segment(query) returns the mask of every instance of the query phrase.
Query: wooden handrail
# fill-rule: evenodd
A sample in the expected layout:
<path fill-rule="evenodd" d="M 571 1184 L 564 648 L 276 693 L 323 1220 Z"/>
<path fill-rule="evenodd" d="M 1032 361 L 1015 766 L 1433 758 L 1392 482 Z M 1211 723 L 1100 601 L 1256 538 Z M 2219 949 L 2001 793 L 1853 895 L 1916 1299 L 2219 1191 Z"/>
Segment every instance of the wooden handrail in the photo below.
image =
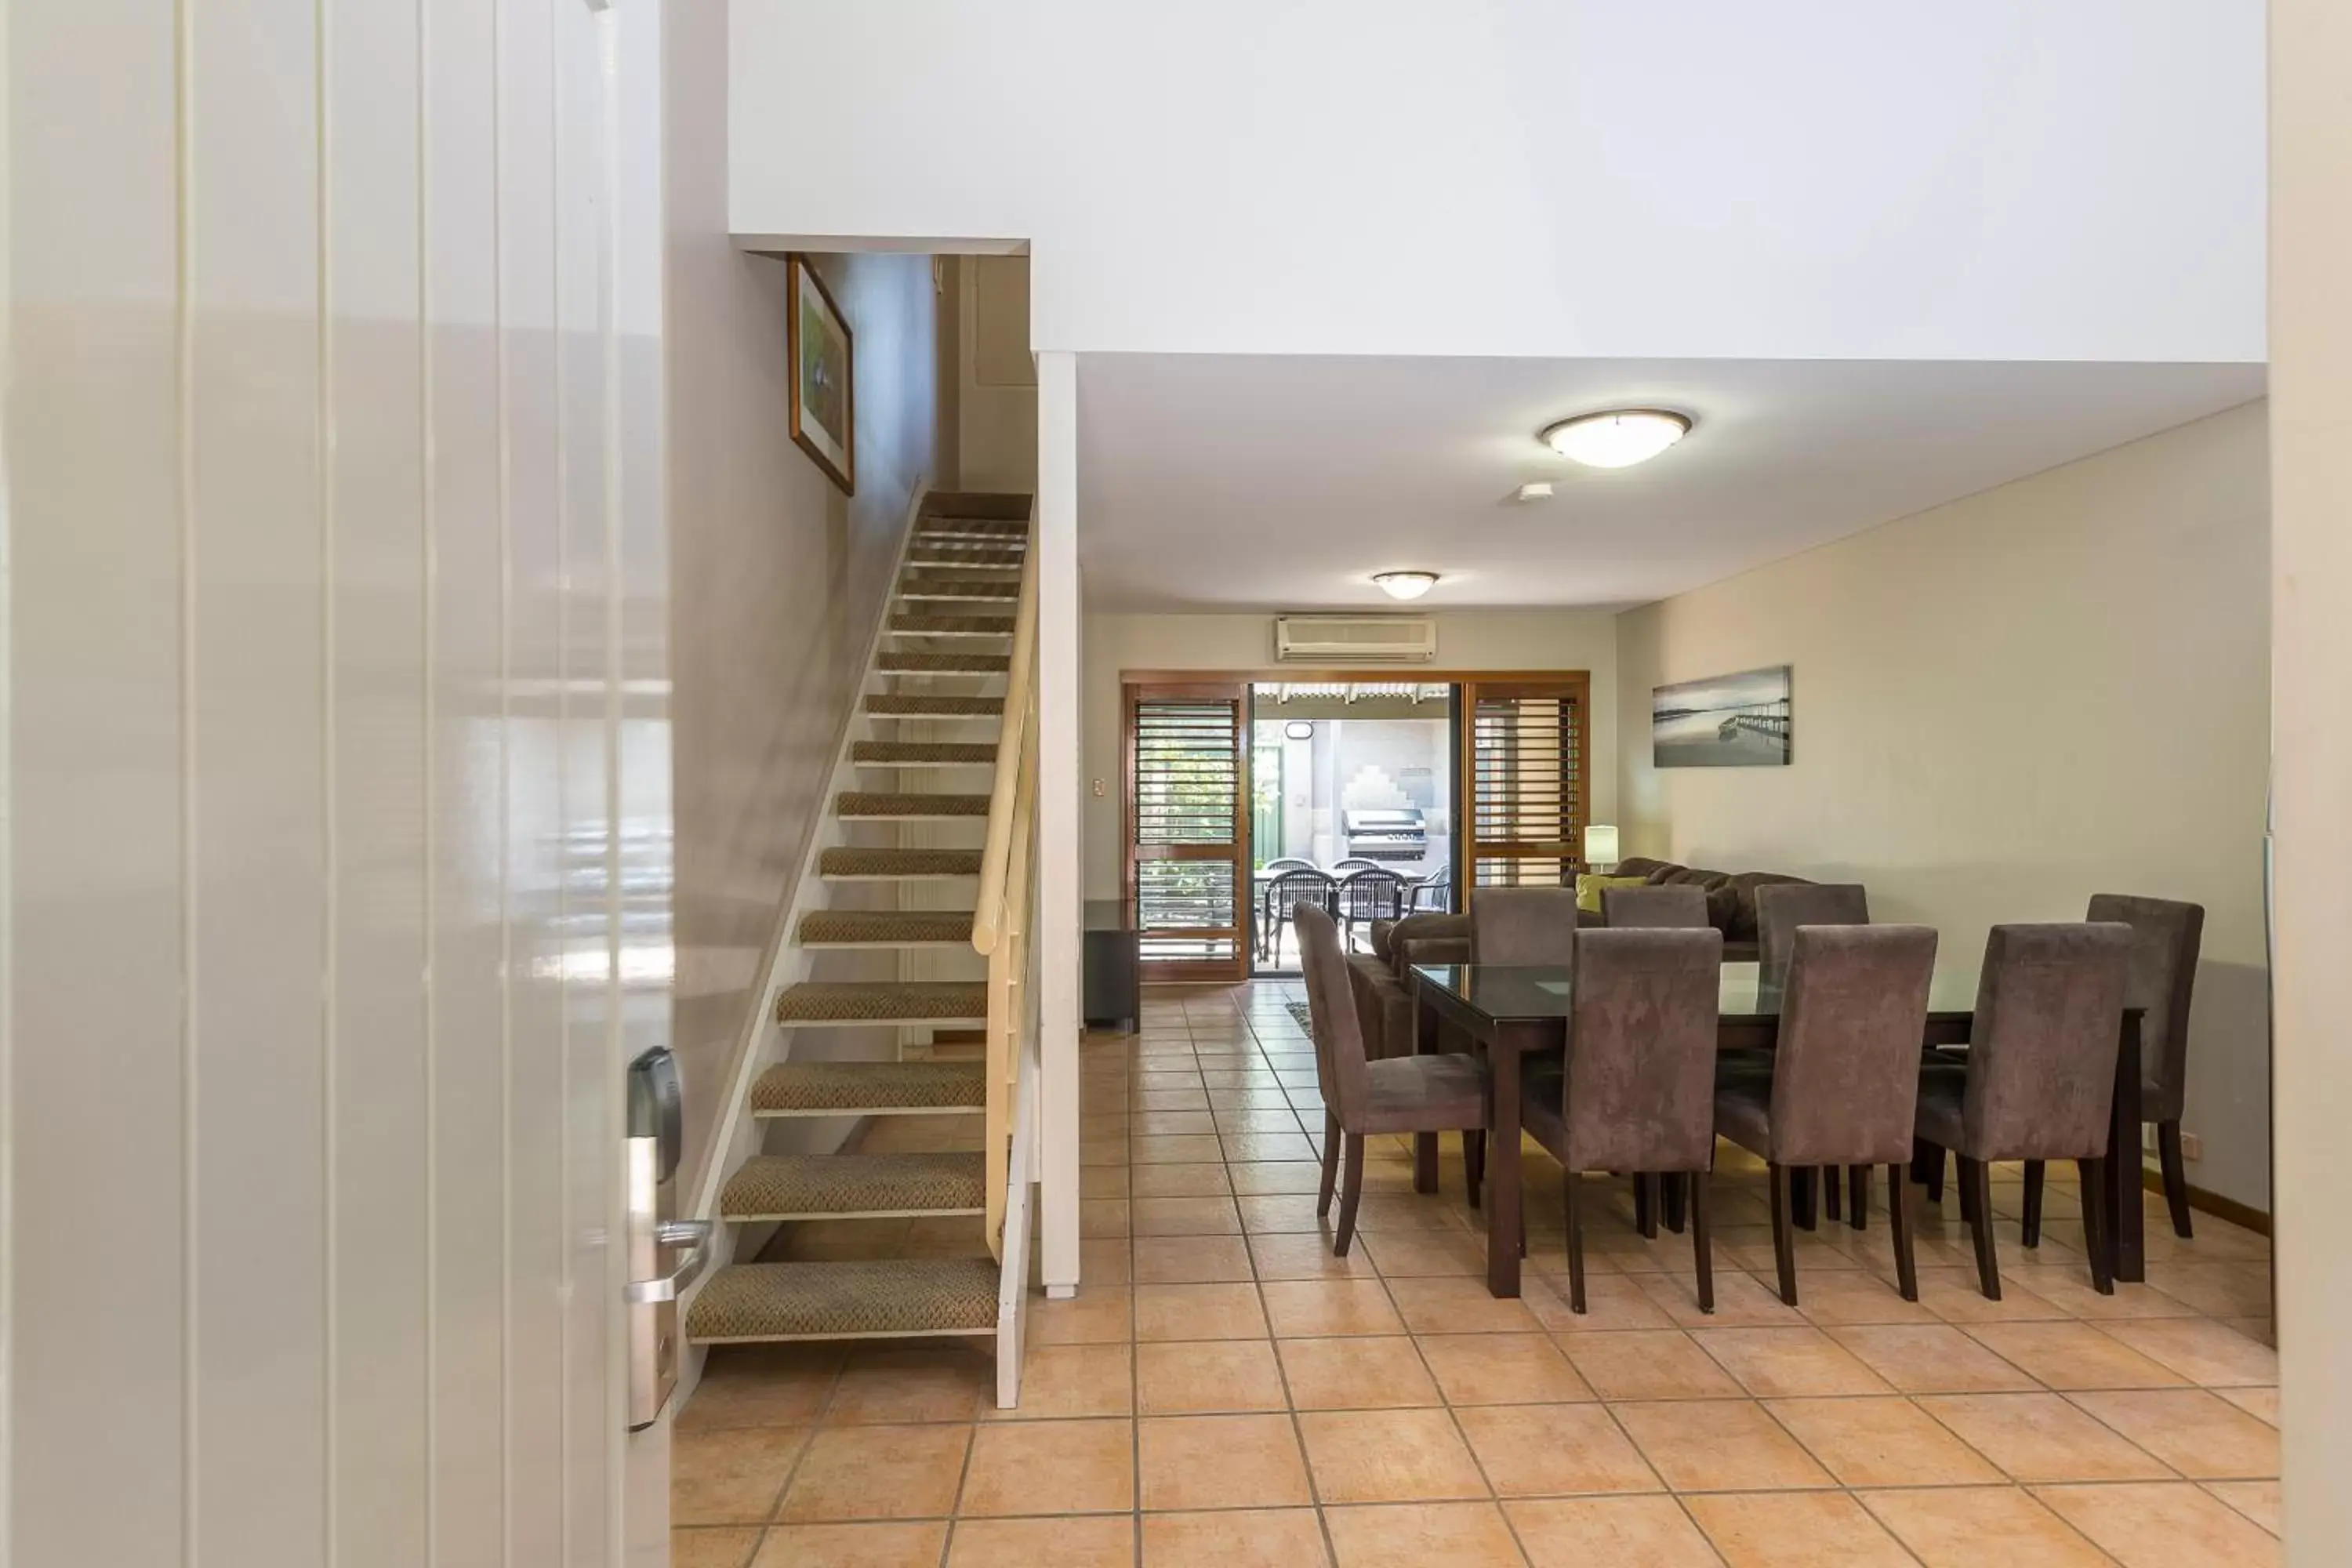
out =
<path fill-rule="evenodd" d="M 973 924 L 972 947 L 988 960 L 985 1046 L 985 1229 L 991 1252 L 1003 1261 L 1009 1192 L 1022 1152 L 1012 1147 L 1026 1004 L 1024 983 L 1029 964 L 1026 926 L 1032 897 L 1031 876 L 1037 764 L 1035 741 L 1036 576 L 1034 521 L 1024 562 Z"/>
<path fill-rule="evenodd" d="M 1024 556 L 992 785 L 972 938 L 974 949 L 983 955 L 993 953 L 1002 931 L 1012 845 L 1017 825 L 1015 806 L 1019 777 L 1029 746 L 1027 718 L 1033 684 L 1036 641 L 1036 574 L 1033 526 Z"/>

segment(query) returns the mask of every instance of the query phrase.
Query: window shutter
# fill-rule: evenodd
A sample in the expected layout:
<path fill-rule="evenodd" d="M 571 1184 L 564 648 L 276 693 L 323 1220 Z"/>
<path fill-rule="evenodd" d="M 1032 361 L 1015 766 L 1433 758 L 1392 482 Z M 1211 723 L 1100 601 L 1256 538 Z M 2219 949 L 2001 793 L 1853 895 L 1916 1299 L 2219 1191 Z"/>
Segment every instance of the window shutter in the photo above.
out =
<path fill-rule="evenodd" d="M 1475 886 L 1572 885 L 1579 864 L 1580 830 L 1586 819 L 1582 720 L 1585 695 L 1580 683 L 1504 684 L 1474 682 L 1465 688 L 1468 856 Z"/>
<path fill-rule="evenodd" d="M 1129 889 L 1141 960 L 1161 977 L 1241 978 L 1244 954 L 1244 939 L 1242 695 L 1239 689 L 1129 688 Z"/>

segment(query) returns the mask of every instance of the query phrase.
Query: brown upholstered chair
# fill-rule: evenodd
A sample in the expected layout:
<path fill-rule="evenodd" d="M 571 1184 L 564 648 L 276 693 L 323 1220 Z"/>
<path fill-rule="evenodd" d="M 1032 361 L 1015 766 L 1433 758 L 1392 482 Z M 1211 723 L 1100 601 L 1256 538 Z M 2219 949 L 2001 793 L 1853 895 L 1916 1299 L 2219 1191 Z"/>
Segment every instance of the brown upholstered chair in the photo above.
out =
<path fill-rule="evenodd" d="M 1722 936 L 1712 928 L 1588 930 L 1576 940 L 1565 1064 L 1532 1064 L 1524 1104 L 1527 1129 L 1564 1166 L 1570 1310 L 1586 1310 L 1580 1205 L 1580 1173 L 1591 1170 L 1688 1175 L 1697 1295 L 1702 1310 L 1714 1310 L 1707 1193 L 1714 1147 L 1714 1066 Z"/>
<path fill-rule="evenodd" d="M 1768 1160 L 1779 1289 L 1785 1303 L 1797 1305 L 1792 1213 L 1792 1168 L 1819 1166 L 1829 1173 L 1832 1192 L 1839 1169 L 1850 1172 L 1856 1226 L 1866 1209 L 1866 1175 L 1874 1164 L 1891 1167 L 1890 1212 L 1899 1288 L 1905 1300 L 1918 1299 L 1901 1166 L 1911 1157 L 1925 1020 L 1937 947 L 1937 931 L 1925 926 L 1819 925 L 1795 932 L 1783 988 L 1778 1043 L 1769 1076 L 1741 1075 L 1719 1081 L 1715 1099 L 1716 1132 Z"/>
<path fill-rule="evenodd" d="M 1326 911 L 1304 902 L 1294 910 L 1307 995 L 1320 1093 L 1326 1106 L 1326 1131 L 1318 1207 L 1318 1218 L 1328 1213 L 1336 1182 L 1341 1200 L 1334 1251 L 1344 1256 L 1350 1247 L 1362 1188 L 1365 1137 L 1370 1134 L 1459 1131 L 1462 1134 L 1471 1205 L 1476 1206 L 1484 1163 L 1484 1138 L 1489 1117 L 1489 1089 L 1484 1066 L 1469 1055 L 1431 1053 L 1368 1060 L 1336 923 Z"/>
<path fill-rule="evenodd" d="M 2000 1300 L 1988 1173 L 1992 1161 L 2076 1159 L 2086 1194 L 2096 1191 L 2105 1158 L 2136 1156 L 2108 1148 L 2114 1079 L 2134 931 L 2120 922 L 1996 925 L 1989 935 L 1965 1067 L 1931 1067 L 1921 1074 L 1916 1137 L 1937 1152 L 1948 1148 L 1958 1155 L 1963 1215 L 1972 1226 L 1981 1290 L 1989 1300 Z M 2103 1293 L 2113 1293 L 2109 1245 L 2097 1203 L 2085 1201 L 2084 1212 L 2094 1285 Z"/>
<path fill-rule="evenodd" d="M 1469 913 L 1472 963 L 1502 965 L 1567 965 L 1571 962 L 1577 932 L 1575 890 L 1565 888 L 1496 888 L 1478 889 L 1471 898 Z"/>
<path fill-rule="evenodd" d="M 1692 929 L 1709 926 L 1706 891 L 1698 887 L 1681 885 L 1654 885 L 1601 889 L 1602 926 L 1609 929 Z"/>
<path fill-rule="evenodd" d="M 2142 1118 L 2156 1124 L 2164 1190 L 2176 1235 L 2187 1239 L 2193 1235 L 2181 1142 L 2189 1017 L 2205 910 L 2198 904 L 2148 898 L 2101 893 L 2090 899 L 2087 920 L 2126 923 L 2133 931 L 2126 985 L 2126 1004 L 2143 1008 L 2140 1033 L 2143 1056 Z M 2027 1246 L 2038 1245 L 2042 1169 L 2039 1161 L 2027 1165 Z"/>
<path fill-rule="evenodd" d="M 1788 963 L 1796 929 L 1808 925 L 1865 925 L 1870 922 L 1865 888 L 1858 884 L 1821 884 L 1789 882 L 1759 886 L 1754 891 L 1760 962 L 1770 967 Z"/>

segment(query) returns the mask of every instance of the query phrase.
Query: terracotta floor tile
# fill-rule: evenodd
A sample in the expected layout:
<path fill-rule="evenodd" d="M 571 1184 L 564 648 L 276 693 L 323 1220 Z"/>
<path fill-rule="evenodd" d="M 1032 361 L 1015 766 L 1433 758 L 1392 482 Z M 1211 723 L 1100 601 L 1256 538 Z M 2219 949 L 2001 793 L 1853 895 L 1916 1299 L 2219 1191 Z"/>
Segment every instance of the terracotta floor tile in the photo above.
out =
<path fill-rule="evenodd" d="M 1197 1513 L 1152 1513 L 1143 1517 L 1141 1530 L 1143 1568 L 1328 1568 L 1329 1559 L 1318 1514 L 1311 1509 L 1241 1510 Z"/>
<path fill-rule="evenodd" d="M 2038 1386 L 2033 1380 L 1957 1328 L 1945 1325 L 1861 1325 L 1831 1330 L 1832 1336 L 1895 1388 L 1906 1394 L 2034 1391 Z"/>
<path fill-rule="evenodd" d="M 2273 1427 L 2278 1426 L 2280 1423 L 2278 1389 L 2273 1388 L 2245 1388 L 2226 1387 L 2214 1390 L 2220 1396 Z"/>
<path fill-rule="evenodd" d="M 1179 1139 L 1198 1141 L 1188 1145 L 1192 1153 L 1176 1152 L 1187 1163 L 1213 1163 L 1202 1157 L 1214 1135 L 1213 1116 L 1206 1109 L 1187 1110 L 1165 1110 L 1138 1111 L 1130 1120 L 1130 1134 L 1137 1139 L 1163 1140 Z M 1159 1159 L 1146 1160 L 1137 1156 L 1135 1164 L 1163 1163 Z"/>
<path fill-rule="evenodd" d="M 1124 1286 L 1131 1281 L 1130 1246 L 1124 1238 L 1083 1238 L 1080 1244 L 1080 1276 L 1089 1289 L 1108 1285 Z"/>
<path fill-rule="evenodd" d="M 1661 1489 L 1658 1478 L 1602 1405 L 1590 1404 L 1492 1405 L 1458 1410 L 1457 1420 L 1497 1497 L 1518 1497 L 1650 1491 Z"/>
<path fill-rule="evenodd" d="M 1130 1140 L 1130 1163 L 1138 1167 L 1146 1164 L 1223 1163 L 1223 1152 L 1213 1133 L 1208 1131 L 1209 1119 L 1205 1111 L 1199 1114 L 1202 1128 L 1192 1133 L 1146 1133 L 1140 1131 Z"/>
<path fill-rule="evenodd" d="M 1041 1299 L 1032 1300 L 1026 1329 L 1026 1342 L 1033 1345 L 1121 1342 L 1133 1339 L 1131 1287 L 1087 1284 L 1073 1298 L 1058 1300 Z"/>
<path fill-rule="evenodd" d="M 1136 1197 L 1130 1203 L 1133 1232 L 1138 1237 L 1228 1235 L 1238 1238 L 1241 1229 L 1239 1215 L 1231 1197 Z"/>
<path fill-rule="evenodd" d="M 1149 1415 L 1282 1410 L 1286 1408 L 1282 1377 L 1271 1342 L 1262 1339 L 1145 1343 L 1137 1347 L 1135 1374 L 1142 1414 Z"/>
<path fill-rule="evenodd" d="M 1336 1222 L 1337 1205 L 1335 1200 L 1332 1218 L 1319 1218 L 1315 1212 L 1317 1198 L 1312 1192 L 1294 1194 L 1269 1194 L 1241 1197 L 1236 1201 L 1244 1229 L 1251 1234 L 1318 1233 L 1328 1237 Z"/>
<path fill-rule="evenodd" d="M 1314 1194 L 1319 1190 L 1320 1166 L 1318 1162 L 1248 1162 L 1228 1166 L 1232 1190 L 1238 1194 L 1255 1195 Z"/>
<path fill-rule="evenodd" d="M 812 1438 L 784 1495 L 778 1519 L 785 1522 L 817 1522 L 943 1516 L 952 1510 L 972 1429 L 945 1425 L 855 1426 L 819 1430 Z"/>
<path fill-rule="evenodd" d="M 1125 1415 L 1132 1413 L 1134 1373 L 1131 1347 L 1126 1344 L 1032 1345 L 1026 1350 L 1018 1405 L 1007 1411 L 995 1408 L 992 1398 L 982 1406 L 982 1416 L 992 1421 Z"/>
<path fill-rule="evenodd" d="M 937 1568 L 950 1529 L 944 1521 L 798 1525 L 770 1530 L 761 1546 L 752 1568 Z M 674 1561 L 671 1568 L 690 1568 L 689 1564 Z"/>
<path fill-rule="evenodd" d="M 2074 1402 L 2183 1475 L 2197 1479 L 2272 1479 L 2280 1474 L 2280 1436 L 2276 1429 L 2208 1391 L 2195 1389 L 2082 1393 L 2070 1395 Z"/>
<path fill-rule="evenodd" d="M 1231 1195 L 1232 1188 L 1225 1168 L 1221 1163 L 1143 1164 L 1133 1167 L 1130 1191 L 1103 1194 L 1108 1196 L 1149 1197 L 1219 1197 Z"/>
<path fill-rule="evenodd" d="M 1363 1244 L 1384 1277 L 1391 1279 L 1438 1276 L 1485 1276 L 1486 1261 L 1484 1238 L 1463 1232 L 1391 1230 L 1366 1236 Z"/>
<path fill-rule="evenodd" d="M 1992 1484 L 2004 1480 L 2002 1473 L 1906 1398 L 1892 1397 L 1783 1399 L 1769 1400 L 1766 1407 L 1842 1484 L 1851 1487 Z"/>
<path fill-rule="evenodd" d="M 1854 1355 L 1816 1327 L 1698 1329 L 1689 1335 L 1750 1393 L 1760 1397 L 1880 1394 L 1889 1392 L 1889 1385 Z"/>
<path fill-rule="evenodd" d="M 1978 1323 L 1967 1331 L 1971 1336 L 2053 1390 L 2177 1387 L 2184 1379 L 2089 1322 Z"/>
<path fill-rule="evenodd" d="M 808 1440 L 809 1433 L 803 1428 L 750 1427 L 675 1432 L 673 1438 L 671 1520 L 677 1525 L 759 1524 L 767 1521 Z"/>
<path fill-rule="evenodd" d="M 1265 1281 L 1347 1278 L 1373 1278 L 1377 1272 L 1367 1251 L 1360 1246 L 1354 1247 L 1345 1258 L 1333 1255 L 1329 1241 L 1321 1234 L 1253 1234 L 1246 1238 L 1259 1279 Z"/>
<path fill-rule="evenodd" d="M 2004 1288 L 2011 1278 L 2046 1300 L 2060 1313 L 2070 1319 L 2087 1321 L 2195 1316 L 2198 1310 L 2145 1284 L 2118 1283 L 2113 1295 L 2101 1295 L 2093 1286 L 2085 1268 L 2052 1262 L 2005 1270 Z"/>
<path fill-rule="evenodd" d="M 746 1568 L 762 1537 L 759 1528 L 712 1527 L 674 1529 L 670 1535 L 671 1568 Z"/>
<path fill-rule="evenodd" d="M 1636 1277 L 1642 1290 L 1675 1321 L 1684 1327 L 1801 1326 L 1807 1321 L 1798 1310 L 1785 1305 L 1771 1288 L 1745 1273 L 1717 1268 L 1715 1279 L 1716 1310 L 1712 1314 L 1702 1311 L 1696 1302 L 1695 1281 L 1686 1269 Z"/>
<path fill-rule="evenodd" d="M 1424 1365 L 1413 1340 L 1402 1336 L 1281 1340 L 1276 1342 L 1287 1382 L 1289 1405 L 1297 1411 L 1430 1407 L 1443 1404 L 1443 1397 Z"/>
<path fill-rule="evenodd" d="M 1136 1560 L 1134 1522 L 1130 1515 L 958 1521 L 946 1561 L 946 1568 L 1133 1568 Z"/>
<path fill-rule="evenodd" d="M 2004 1276 L 2002 1300 L 1992 1302 L 1982 1296 L 1973 1267 L 1919 1268 L 1917 1275 L 1922 1305 L 1945 1321 L 1956 1323 L 2061 1319 L 2068 1315 L 2013 1275 Z"/>
<path fill-rule="evenodd" d="M 2147 1283 L 2157 1290 L 2200 1312 L 2218 1317 L 2264 1315 L 2271 1311 L 2271 1280 L 2267 1264 L 2250 1262 L 2200 1264 L 2151 1262 L 2147 1267 Z"/>
<path fill-rule="evenodd" d="M 1688 1335 L 1676 1329 L 1558 1336 L 1557 1342 L 1582 1377 L 1601 1398 L 1608 1400 L 1657 1400 L 1716 1397 L 1740 1394 L 1739 1384 Z"/>
<path fill-rule="evenodd" d="M 851 1352 L 824 1416 L 826 1426 L 937 1422 L 970 1423 L 992 1401 L 994 1385 L 993 1348 L 950 1340 L 859 1346 Z"/>
<path fill-rule="evenodd" d="M 1542 1323 L 1523 1300 L 1495 1298 L 1482 1276 L 1393 1279 L 1388 1280 L 1389 1293 L 1412 1332 L 1423 1334 L 1527 1332 L 1540 1330 Z"/>
<path fill-rule="evenodd" d="M 1297 1417 L 1319 1500 L 1326 1503 L 1436 1500 L 1486 1497 L 1488 1489 L 1447 1411 L 1435 1409 L 1304 1413 Z"/>
<path fill-rule="evenodd" d="M 2277 1351 L 2211 1320 L 2200 1318 L 2121 1321 L 2101 1324 L 2104 1331 L 2189 1381 L 2206 1386 L 2272 1386 L 2279 1381 Z"/>
<path fill-rule="evenodd" d="M 2279 1541 L 2222 1501 L 2188 1482 L 2121 1486 L 2054 1486 L 2037 1489 L 2036 1496 L 2128 1568 L 2208 1568 L 2214 1563 L 2232 1568 L 2270 1568 L 2280 1561 Z"/>
<path fill-rule="evenodd" d="M 1546 1329 L 1556 1333 L 1601 1333 L 1633 1330 L 1669 1329 L 1675 1322 L 1630 1276 L 1597 1272 L 1588 1276 L 1586 1311 L 1579 1315 L 1569 1309 L 1566 1279 L 1524 1275 L 1522 1300 Z"/>
<path fill-rule="evenodd" d="M 1923 1395 L 1916 1402 L 2012 1478 L 2024 1482 L 2129 1480 L 2167 1477 L 2165 1467 L 2095 1419 L 2054 1394 Z"/>
<path fill-rule="evenodd" d="M 1462 1405 L 1570 1403 L 1597 1397 L 1548 1335 L 1535 1334 L 1424 1335 L 1418 1340 L 1421 1351 L 1450 1405 Z"/>
<path fill-rule="evenodd" d="M 1765 1493 L 1689 1497 L 1683 1500 L 1730 1568 L 1917 1568 L 1914 1559 L 1853 1497 L 1841 1493 Z"/>
<path fill-rule="evenodd" d="M 804 1425 L 819 1417 L 846 1355 L 841 1346 L 790 1345 L 724 1345 L 712 1347 L 701 1380 L 676 1419 L 677 1431 L 733 1426 Z"/>
<path fill-rule="evenodd" d="M 957 1511 L 972 1516 L 1130 1510 L 1134 1506 L 1133 1424 L 1125 1420 L 1079 1420 L 1031 1423 L 1009 1423 L 982 1427 L 976 1433 Z"/>
<path fill-rule="evenodd" d="M 1524 1561 L 1500 1510 L 1491 1502 L 1456 1502 L 1396 1506 L 1329 1508 L 1324 1513 L 1339 1568 L 1426 1568 L 1442 1563 L 1448 1568 L 1521 1568 Z"/>
<path fill-rule="evenodd" d="M 1395 1334 L 1405 1328 L 1380 1279 L 1367 1279 L 1267 1282 L 1261 1287 L 1266 1316 L 1276 1338 Z"/>
<path fill-rule="evenodd" d="M 2274 1536 L 2282 1533 L 2281 1511 L 2282 1506 L 2281 1484 L 2275 1480 L 2208 1482 L 2205 1489 Z"/>
<path fill-rule="evenodd" d="M 1720 1559 L 1678 1501 L 1664 1496 L 1627 1496 L 1543 1500 L 1517 1500 L 1503 1505 L 1533 1568 L 1720 1568 Z"/>
<path fill-rule="evenodd" d="M 1139 1235 L 1133 1243 L 1131 1269 L 1133 1281 L 1141 1284 L 1234 1282 L 1253 1280 L 1255 1274 L 1246 1241 L 1236 1235 L 1163 1236 Z"/>
<path fill-rule="evenodd" d="M 2060 1518 L 2021 1489 L 1970 1487 L 1871 1491 L 1861 1495 L 1861 1501 L 1928 1568 L 1983 1568 L 1987 1563 L 2007 1568 L 2108 1568 L 2112 1561 Z"/>
<path fill-rule="evenodd" d="M 1748 1400 L 1630 1402 L 1610 1406 L 1652 1466 L 1675 1490 L 1798 1489 L 1831 1486 L 1832 1478 L 1756 1402 Z"/>
<path fill-rule="evenodd" d="M 1130 1235 L 1132 1223 L 1129 1201 L 1126 1199 L 1085 1199 L 1079 1205 L 1081 1238 L 1100 1240 L 1123 1238 Z"/>
<path fill-rule="evenodd" d="M 1255 1285 L 1243 1283 L 1179 1285 L 1139 1285 L 1133 1288 L 1135 1299 L 1135 1337 L 1139 1342 L 1265 1337 L 1268 1331 Z"/>
<path fill-rule="evenodd" d="M 1865 1268 L 1842 1271 L 1801 1272 L 1799 1280 L 1800 1311 L 1809 1321 L 1821 1325 L 1898 1323 L 1926 1323 L 1938 1321 L 1933 1309 L 1926 1303 L 1904 1300 L 1894 1279 Z M 1769 1281 L 1774 1277 L 1767 1270 L 1755 1274 L 1759 1280 Z"/>
<path fill-rule="evenodd" d="M 1276 1508 L 1308 1504 L 1313 1500 L 1291 1419 L 1286 1414 L 1204 1415 L 1146 1419 L 1139 1424 L 1138 1437 L 1142 1508 L 1147 1510 L 1179 1510 L 1225 1508 Z"/>
<path fill-rule="evenodd" d="M 1125 1199 L 1132 1195 L 1129 1168 L 1122 1165 L 1081 1166 L 1079 1194 L 1082 1200 Z M 1195 1167 L 1214 1169 L 1222 1173 L 1221 1167 Z"/>

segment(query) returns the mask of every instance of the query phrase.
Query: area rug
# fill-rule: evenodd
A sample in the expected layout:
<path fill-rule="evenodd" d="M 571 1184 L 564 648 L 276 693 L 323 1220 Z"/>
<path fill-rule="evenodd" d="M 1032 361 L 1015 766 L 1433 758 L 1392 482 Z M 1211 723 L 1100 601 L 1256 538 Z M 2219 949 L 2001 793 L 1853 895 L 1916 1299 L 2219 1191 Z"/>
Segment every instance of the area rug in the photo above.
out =
<path fill-rule="evenodd" d="M 1310 1007 L 1306 1002 L 1289 1001 L 1286 1005 L 1300 1028 L 1312 1036 L 1312 1024 Z"/>

